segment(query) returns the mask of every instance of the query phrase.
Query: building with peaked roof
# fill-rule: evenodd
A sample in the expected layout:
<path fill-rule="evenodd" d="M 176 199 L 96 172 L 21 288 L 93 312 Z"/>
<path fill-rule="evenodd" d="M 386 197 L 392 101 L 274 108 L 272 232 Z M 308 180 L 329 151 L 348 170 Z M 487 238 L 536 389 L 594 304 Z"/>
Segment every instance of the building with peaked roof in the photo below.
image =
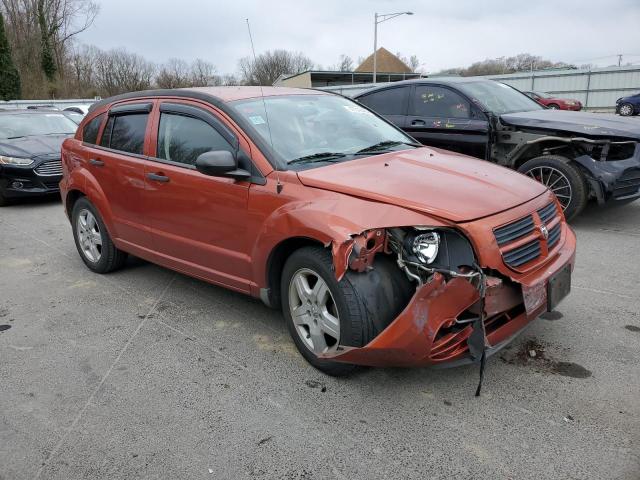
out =
<path fill-rule="evenodd" d="M 315 88 L 373 83 L 373 54 L 367 58 L 353 71 L 329 71 L 311 70 L 295 74 L 281 76 L 274 82 L 273 86 L 281 86 L 305 88 Z M 411 72 L 410 68 L 396 56 L 382 47 L 377 50 L 377 82 L 391 82 L 419 78 L 422 74 Z"/>
<path fill-rule="evenodd" d="M 395 74 L 400 73 L 412 73 L 411 68 L 396 56 L 383 47 L 380 47 L 377 51 L 377 57 L 376 61 L 377 65 L 377 73 L 391 73 Z M 373 72 L 374 59 L 374 55 L 370 54 L 355 70 L 355 72 Z"/>

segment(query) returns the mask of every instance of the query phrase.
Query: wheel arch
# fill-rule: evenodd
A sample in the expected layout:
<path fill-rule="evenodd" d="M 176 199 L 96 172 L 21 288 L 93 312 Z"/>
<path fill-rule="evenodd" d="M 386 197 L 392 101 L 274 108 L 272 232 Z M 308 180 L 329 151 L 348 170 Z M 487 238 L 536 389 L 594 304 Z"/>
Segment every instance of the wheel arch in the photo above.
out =
<path fill-rule="evenodd" d="M 265 280 L 266 288 L 260 290 L 260 297 L 264 303 L 273 308 L 280 308 L 281 304 L 281 300 L 280 283 L 284 266 L 289 256 L 299 249 L 308 246 L 318 246 L 323 248 L 327 248 L 324 243 L 316 239 L 304 236 L 294 236 L 282 240 L 272 248 L 267 258 L 265 273 Z"/>
<path fill-rule="evenodd" d="M 65 210 L 68 218 L 71 220 L 72 211 L 75 204 L 79 199 L 85 196 L 85 193 L 78 189 L 72 189 L 67 193 L 65 203 Z"/>

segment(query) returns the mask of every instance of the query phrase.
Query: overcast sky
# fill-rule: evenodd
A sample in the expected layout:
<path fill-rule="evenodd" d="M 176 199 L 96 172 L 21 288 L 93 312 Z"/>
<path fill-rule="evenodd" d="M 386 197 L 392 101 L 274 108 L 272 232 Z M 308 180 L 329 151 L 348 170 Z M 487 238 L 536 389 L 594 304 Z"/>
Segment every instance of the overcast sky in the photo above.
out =
<path fill-rule="evenodd" d="M 326 67 L 335 64 L 343 53 L 355 59 L 369 55 L 373 49 L 373 12 L 414 11 L 414 16 L 402 16 L 378 25 L 378 45 L 407 56 L 417 54 L 425 70 L 431 72 L 455 66 L 466 66 L 475 61 L 526 52 L 553 60 L 580 63 L 590 62 L 605 66 L 616 62 L 615 54 L 626 54 L 624 61 L 640 63 L 640 0 L 634 0 L 360 0 L 232 0 L 98 0 L 101 10 L 93 26 L 78 37 L 80 41 L 105 49 L 123 47 L 159 63 L 173 56 L 189 61 L 200 57 L 214 64 L 219 73 L 235 73 L 239 57 L 251 54 L 245 19 L 249 17 L 257 53 L 279 48 L 303 52 L 316 63 Z"/>

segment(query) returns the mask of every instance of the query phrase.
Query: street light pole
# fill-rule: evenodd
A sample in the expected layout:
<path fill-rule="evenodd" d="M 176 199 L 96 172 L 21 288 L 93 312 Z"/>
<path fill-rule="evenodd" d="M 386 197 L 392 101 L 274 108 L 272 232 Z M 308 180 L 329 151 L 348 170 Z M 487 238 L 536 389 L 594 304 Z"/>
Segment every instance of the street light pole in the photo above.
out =
<path fill-rule="evenodd" d="M 374 42 L 373 65 L 373 83 L 376 83 L 377 75 L 377 28 L 378 24 L 402 15 L 413 15 L 413 12 L 402 12 L 386 14 L 379 14 L 376 12 L 374 16 Z"/>

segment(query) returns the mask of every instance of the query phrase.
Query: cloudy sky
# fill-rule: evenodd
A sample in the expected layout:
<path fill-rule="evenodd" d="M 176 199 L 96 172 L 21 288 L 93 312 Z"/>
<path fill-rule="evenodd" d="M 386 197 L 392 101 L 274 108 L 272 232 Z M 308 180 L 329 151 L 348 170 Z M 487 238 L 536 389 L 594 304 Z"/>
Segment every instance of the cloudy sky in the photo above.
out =
<path fill-rule="evenodd" d="M 343 52 L 355 59 L 371 54 L 373 47 L 373 12 L 384 13 L 413 10 L 414 16 L 402 16 L 379 25 L 379 45 L 407 56 L 417 55 L 426 71 L 432 72 L 445 68 L 468 65 L 474 61 L 526 52 L 553 60 L 577 63 L 593 63 L 605 66 L 616 62 L 615 54 L 625 53 L 624 61 L 640 63 L 640 0 L 313 0 L 121 0 L 97 0 L 102 8 L 93 26 L 79 36 L 79 40 L 105 49 L 124 47 L 158 63 L 172 57 L 190 60 L 201 58 L 213 63 L 220 73 L 235 73 L 238 58 L 251 54 L 245 19 L 249 17 L 257 52 L 279 48 L 301 51 L 318 64 L 327 67 L 336 63 Z"/>

